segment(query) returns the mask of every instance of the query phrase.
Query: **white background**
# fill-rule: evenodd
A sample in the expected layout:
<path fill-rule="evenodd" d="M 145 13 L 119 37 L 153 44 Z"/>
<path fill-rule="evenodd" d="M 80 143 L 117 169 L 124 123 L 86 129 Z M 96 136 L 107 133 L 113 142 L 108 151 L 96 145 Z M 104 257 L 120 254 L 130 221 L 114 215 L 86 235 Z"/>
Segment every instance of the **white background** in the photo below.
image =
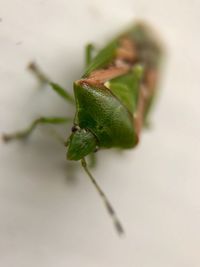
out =
<path fill-rule="evenodd" d="M 167 49 L 166 61 L 160 96 L 152 116 L 152 130 L 144 132 L 140 146 L 136 149 L 128 152 L 106 151 L 99 152 L 97 166 L 93 173 L 111 200 L 126 230 L 126 236 L 121 239 L 117 236 L 98 196 L 79 165 L 66 163 L 65 156 L 66 151 L 52 136 L 51 128 L 40 127 L 26 143 L 16 142 L 9 145 L 0 143 L 0 267 L 94 267 L 98 266 L 113 267 L 200 267 L 200 108 L 200 62 L 199 58 L 200 36 L 199 32 L 200 18 L 200 1 L 196 0 L 147 1 L 143 0 L 125 0 L 121 1 L 107 0 L 28 0 L 0 0 L 0 132 L 8 132 L 25 127 L 33 119 L 41 115 L 64 115 L 73 114 L 66 103 L 47 88 L 39 90 L 39 83 L 25 68 L 28 62 L 35 59 L 51 78 L 71 90 L 73 80 L 79 78 L 83 70 L 84 52 L 84 45 L 93 40 L 98 46 L 138 18 L 150 22 L 160 33 Z M 67 136 L 67 130 L 60 128 L 60 132 Z"/>

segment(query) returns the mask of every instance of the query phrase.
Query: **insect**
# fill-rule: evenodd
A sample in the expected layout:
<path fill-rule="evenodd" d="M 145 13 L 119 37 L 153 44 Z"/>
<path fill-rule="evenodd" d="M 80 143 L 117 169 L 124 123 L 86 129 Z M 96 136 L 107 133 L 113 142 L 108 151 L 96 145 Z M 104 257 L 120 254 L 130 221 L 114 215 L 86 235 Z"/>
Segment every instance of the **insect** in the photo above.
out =
<path fill-rule="evenodd" d="M 71 133 L 65 144 L 67 148 L 67 160 L 80 161 L 83 168 L 97 190 L 101 197 L 118 233 L 122 234 L 124 230 L 114 210 L 107 197 L 99 186 L 89 170 L 85 157 L 94 153 L 103 148 L 113 148 L 130 149 L 135 147 L 139 142 L 142 128 L 147 123 L 149 112 L 156 94 L 162 51 L 161 46 L 149 27 L 142 23 L 137 23 L 112 40 L 102 49 L 93 56 L 95 49 L 93 45 L 89 44 L 86 48 L 86 69 L 82 77 L 74 82 L 74 97 L 59 85 L 47 78 L 34 62 L 29 65 L 29 69 L 42 81 L 49 84 L 51 88 L 69 103 L 76 106 L 76 110 Z M 6 142 L 16 139 L 22 139 L 29 136 L 38 124 L 60 124 L 69 122 L 69 118 L 65 117 L 41 117 L 32 122 L 27 129 L 11 134 L 4 134 L 2 139 Z"/>

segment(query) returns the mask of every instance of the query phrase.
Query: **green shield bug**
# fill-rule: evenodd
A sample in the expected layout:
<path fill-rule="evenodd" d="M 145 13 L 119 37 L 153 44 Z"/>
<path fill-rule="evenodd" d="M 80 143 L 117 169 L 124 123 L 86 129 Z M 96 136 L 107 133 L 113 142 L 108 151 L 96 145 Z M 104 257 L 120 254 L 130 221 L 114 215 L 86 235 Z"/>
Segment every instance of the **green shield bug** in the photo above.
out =
<path fill-rule="evenodd" d="M 91 44 L 86 47 L 86 69 L 82 77 L 74 82 L 74 98 L 59 85 L 53 82 L 44 75 L 35 63 L 29 64 L 29 69 L 42 81 L 49 84 L 53 90 L 68 102 L 76 106 L 76 112 L 73 122 L 72 131 L 65 144 L 67 148 L 67 160 L 80 161 L 83 168 L 97 190 L 101 197 L 118 233 L 123 233 L 123 229 L 115 212 L 107 198 L 88 169 L 85 157 L 90 155 L 102 148 L 113 148 L 130 149 L 135 147 L 139 142 L 141 130 L 147 122 L 150 108 L 155 97 L 157 86 L 161 59 L 162 57 L 162 49 L 160 44 L 150 28 L 142 23 L 136 23 L 111 41 L 92 58 L 94 52 L 94 48 Z M 11 134 L 3 134 L 3 140 L 7 142 L 16 139 L 21 139 L 29 136 L 38 124 L 55 124 L 68 123 L 71 118 L 63 117 L 42 117 L 35 120 L 27 129 Z"/>

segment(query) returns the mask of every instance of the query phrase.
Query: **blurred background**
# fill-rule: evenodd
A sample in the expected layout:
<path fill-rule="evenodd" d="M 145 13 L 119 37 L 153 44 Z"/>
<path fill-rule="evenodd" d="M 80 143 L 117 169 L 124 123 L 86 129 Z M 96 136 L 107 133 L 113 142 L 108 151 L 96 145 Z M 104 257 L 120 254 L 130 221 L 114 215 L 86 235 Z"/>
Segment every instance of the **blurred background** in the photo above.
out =
<path fill-rule="evenodd" d="M 27 142 L 14 142 L 10 145 L 0 144 L 0 266 L 57 267 L 94 267 L 98 266 L 111 267 L 187 267 L 200 267 L 200 164 L 199 160 L 200 150 L 200 112 L 199 105 L 200 63 L 199 58 L 200 36 L 199 30 L 200 20 L 199 12 L 200 1 L 196 0 L 151 1 L 139 0 L 108 1 L 104 0 L 28 0 L 0 0 L 0 132 L 10 132 L 25 127 L 35 118 L 39 116 L 74 114 L 74 110 L 47 87 L 42 89 L 33 75 L 26 71 L 26 65 L 34 59 L 51 78 L 72 91 L 72 82 L 81 76 L 84 66 L 84 46 L 90 41 L 100 47 L 109 39 L 136 19 L 142 19 L 149 23 L 156 29 L 167 50 L 160 95 L 152 115 L 152 128 L 148 131 L 144 131 L 141 144 L 137 149 L 120 153 L 115 151 L 99 151 L 96 166 L 93 173 L 113 204 L 126 230 L 125 238 L 120 239 L 116 234 L 99 197 L 78 164 L 67 163 L 65 159 L 65 149 L 54 137 L 55 133 L 51 127 L 40 127 Z M 59 127 L 60 133 L 66 136 L 69 129 Z"/>

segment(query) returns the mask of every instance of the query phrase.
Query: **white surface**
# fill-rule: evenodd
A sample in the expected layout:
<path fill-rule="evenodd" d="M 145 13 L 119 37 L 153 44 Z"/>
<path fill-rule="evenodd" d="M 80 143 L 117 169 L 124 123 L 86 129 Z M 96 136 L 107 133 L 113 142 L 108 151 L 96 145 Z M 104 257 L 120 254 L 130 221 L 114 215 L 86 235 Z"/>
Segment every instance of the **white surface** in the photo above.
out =
<path fill-rule="evenodd" d="M 111 0 L 72 1 L 66 0 L 0 0 L 0 75 L 0 131 L 11 131 L 22 128 L 39 115 L 50 115 L 67 114 L 66 104 L 49 90 L 39 91 L 37 82 L 31 74 L 25 71 L 25 67 L 29 61 L 35 59 L 52 78 L 67 88 L 71 88 L 72 81 L 80 76 L 83 64 L 83 48 L 86 43 L 92 41 L 102 45 L 111 34 L 118 31 L 136 18 L 141 18 L 151 22 L 161 34 L 168 48 L 166 68 L 161 94 L 153 116 L 153 129 L 143 134 L 141 145 L 135 150 L 119 154 L 114 151 L 103 151 L 99 153 L 97 167 L 93 172 L 115 207 L 126 229 L 126 236 L 121 240 L 117 236 L 97 194 L 78 165 L 73 169 L 65 163 L 65 149 L 53 139 L 47 135 L 48 131 L 41 128 L 36 131 L 28 143 L 14 143 L 8 146 L 0 143 L 0 266 L 7 267 L 80 267 L 94 267 L 98 266 L 111 267 L 200 267 L 200 261 L 200 131 L 199 111 L 200 89 L 199 32 L 200 18 L 199 14 L 200 2 L 193 0 L 158 1 L 130 0 L 117 1 Z"/>

